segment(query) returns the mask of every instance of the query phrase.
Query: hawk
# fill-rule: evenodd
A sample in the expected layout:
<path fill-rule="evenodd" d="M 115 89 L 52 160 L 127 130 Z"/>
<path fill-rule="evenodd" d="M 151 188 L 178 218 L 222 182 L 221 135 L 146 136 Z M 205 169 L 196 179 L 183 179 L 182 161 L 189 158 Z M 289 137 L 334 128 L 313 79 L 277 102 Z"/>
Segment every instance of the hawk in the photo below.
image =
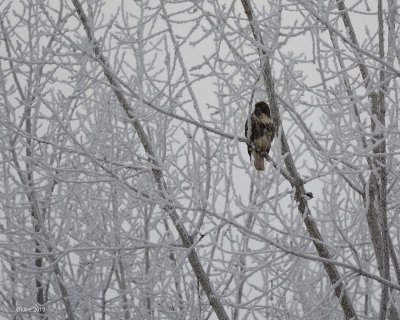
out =
<path fill-rule="evenodd" d="M 245 128 L 245 136 L 251 140 L 251 144 L 248 144 L 248 152 L 251 160 L 252 154 L 254 158 L 254 165 L 256 170 L 263 171 L 265 170 L 264 163 L 264 157 L 269 153 L 271 146 L 272 141 L 274 137 L 275 131 L 275 127 L 272 119 L 270 113 L 270 109 L 267 103 L 263 101 L 255 103 L 255 109 L 250 118 L 246 121 Z M 250 124 L 250 132 L 249 132 L 248 124 Z"/>

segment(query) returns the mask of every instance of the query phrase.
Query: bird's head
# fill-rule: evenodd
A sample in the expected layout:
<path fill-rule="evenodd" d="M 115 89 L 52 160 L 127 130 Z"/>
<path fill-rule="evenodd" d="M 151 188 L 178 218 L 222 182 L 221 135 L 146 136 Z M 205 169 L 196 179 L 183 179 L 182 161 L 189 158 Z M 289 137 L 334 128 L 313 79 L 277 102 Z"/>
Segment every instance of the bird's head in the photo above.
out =
<path fill-rule="evenodd" d="M 270 114 L 270 109 L 267 103 L 263 101 L 260 101 L 255 104 L 255 113 L 263 113 L 267 115 L 268 117 L 272 116 Z"/>

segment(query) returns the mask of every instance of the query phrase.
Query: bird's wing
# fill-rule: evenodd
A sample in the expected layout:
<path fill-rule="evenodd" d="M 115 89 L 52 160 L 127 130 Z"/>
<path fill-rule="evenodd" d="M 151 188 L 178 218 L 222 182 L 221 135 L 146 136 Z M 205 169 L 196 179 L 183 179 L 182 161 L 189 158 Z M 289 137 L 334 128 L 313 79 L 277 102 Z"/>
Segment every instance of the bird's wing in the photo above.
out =
<path fill-rule="evenodd" d="M 273 122 L 271 122 L 267 124 L 267 128 L 270 136 L 271 136 L 271 143 L 273 139 L 274 139 L 275 133 L 275 126 Z"/>
<path fill-rule="evenodd" d="M 245 137 L 250 139 L 251 141 L 253 136 L 253 134 L 251 131 L 251 137 L 248 137 L 248 128 L 249 130 L 248 125 L 250 121 L 248 120 L 250 119 L 247 119 L 245 125 Z M 250 144 L 247 144 L 248 153 L 250 157 L 250 161 L 251 159 L 251 152 L 252 148 Z"/>
<path fill-rule="evenodd" d="M 262 124 L 263 124 L 262 118 L 253 113 L 251 117 L 251 130 L 252 130 L 250 139 L 253 141 L 263 135 L 263 128 Z"/>

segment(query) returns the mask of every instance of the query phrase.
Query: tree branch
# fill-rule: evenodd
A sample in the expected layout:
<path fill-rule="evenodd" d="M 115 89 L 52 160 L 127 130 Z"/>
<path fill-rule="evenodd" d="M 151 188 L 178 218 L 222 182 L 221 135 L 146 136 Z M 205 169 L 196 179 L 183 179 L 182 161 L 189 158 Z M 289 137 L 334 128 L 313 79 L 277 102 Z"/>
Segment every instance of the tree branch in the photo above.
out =
<path fill-rule="evenodd" d="M 308 206 L 308 197 L 303 197 L 306 194 L 303 182 L 296 168 L 285 134 L 281 125 L 281 121 L 274 86 L 274 82 L 269 61 L 269 54 L 263 49 L 259 49 L 260 59 L 265 59 L 260 65 L 265 67 L 263 69 L 264 82 L 275 125 L 281 128 L 281 152 L 284 156 L 284 160 L 286 167 L 294 181 L 289 181 L 292 186 L 295 190 L 295 199 L 298 204 L 298 208 L 308 232 L 313 239 L 314 245 L 320 257 L 327 260 L 323 264 L 334 289 L 335 293 L 339 300 L 343 311 L 347 319 L 358 319 L 348 294 L 343 284 L 343 282 L 335 265 L 328 261 L 333 259 L 328 249 L 323 243 L 323 239 L 321 234 Z M 256 21 L 253 16 L 253 11 L 251 5 L 250 0 L 241 0 L 242 4 L 250 25 L 255 40 L 262 45 L 259 47 L 264 47 L 262 36 Z"/>
<path fill-rule="evenodd" d="M 153 150 L 150 142 L 142 126 L 135 116 L 133 111 L 130 106 L 117 79 L 112 73 L 104 56 L 101 52 L 100 46 L 95 39 L 86 15 L 79 1 L 77 0 L 71 0 L 85 31 L 96 57 L 102 68 L 105 76 L 112 87 L 114 93 L 118 100 L 120 105 L 130 120 L 132 125 L 137 133 L 142 144 L 146 152 L 149 157 L 149 161 L 152 165 L 152 171 L 154 178 L 157 183 L 160 194 L 165 202 L 164 209 L 167 213 L 172 221 L 182 241 L 184 246 L 190 250 L 188 257 L 192 268 L 219 320 L 228 320 L 229 318 L 223 306 L 220 298 L 212 287 L 211 283 L 201 264 L 196 252 L 194 248 L 190 248 L 193 244 L 193 239 L 188 233 L 180 219 L 173 203 L 168 196 L 168 192 L 166 184 L 156 156 Z"/>

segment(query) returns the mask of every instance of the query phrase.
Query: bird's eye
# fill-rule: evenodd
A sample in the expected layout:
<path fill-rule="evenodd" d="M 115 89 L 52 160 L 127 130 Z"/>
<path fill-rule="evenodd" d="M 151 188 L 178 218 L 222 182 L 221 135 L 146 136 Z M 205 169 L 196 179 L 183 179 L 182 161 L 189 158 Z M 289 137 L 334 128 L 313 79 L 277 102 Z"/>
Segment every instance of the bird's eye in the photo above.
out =
<path fill-rule="evenodd" d="M 266 128 L 266 124 L 262 123 L 261 125 L 261 129 L 265 129 Z"/>

